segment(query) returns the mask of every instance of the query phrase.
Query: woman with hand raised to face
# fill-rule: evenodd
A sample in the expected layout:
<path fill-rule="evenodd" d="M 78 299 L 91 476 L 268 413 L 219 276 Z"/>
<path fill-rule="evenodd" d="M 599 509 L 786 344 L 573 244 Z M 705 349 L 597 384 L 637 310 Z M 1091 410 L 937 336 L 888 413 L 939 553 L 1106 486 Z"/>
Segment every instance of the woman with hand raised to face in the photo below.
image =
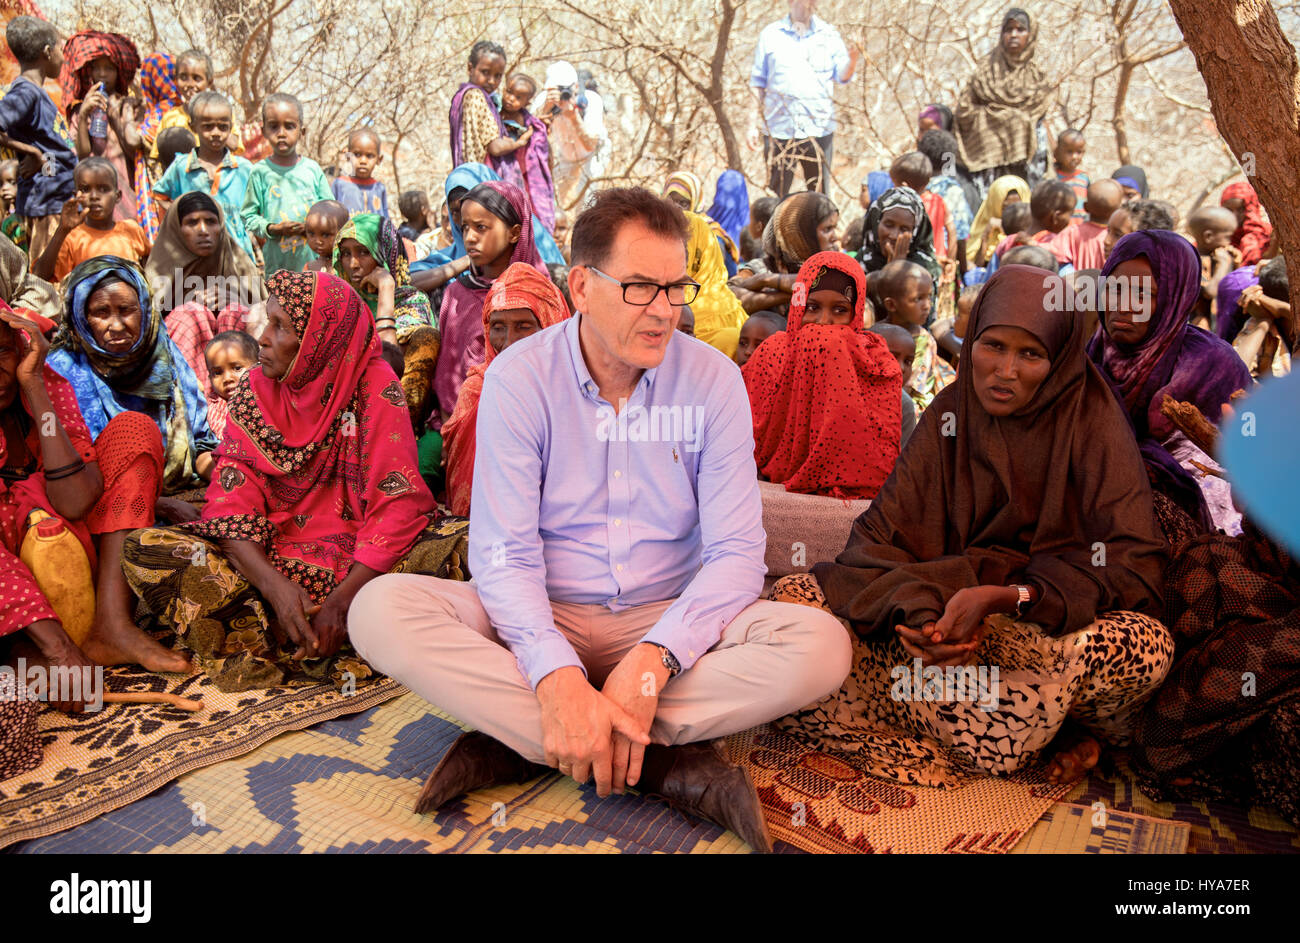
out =
<path fill-rule="evenodd" d="M 915 754 L 899 753 L 898 740 L 879 736 L 882 729 L 928 741 L 935 765 L 1006 774 L 1033 763 L 1071 717 L 1106 740 L 1125 742 L 1133 713 L 1151 696 L 1168 670 L 1174 643 L 1159 621 L 1166 548 L 1156 523 L 1143 463 L 1122 411 L 1100 373 L 1083 354 L 1083 314 L 1051 310 L 1052 275 L 1028 266 L 1008 265 L 987 282 L 975 306 L 958 381 L 936 395 L 872 506 L 857 519 L 844 552 L 787 585 L 778 584 L 772 597 L 820 598 L 857 633 L 854 669 L 841 692 L 779 723 L 833 749 L 860 752 L 880 775 L 917 782 Z M 923 666 L 1000 668 L 986 696 L 964 698 L 895 684 L 900 670 L 911 678 L 916 658 Z M 1086 736 L 1060 753 L 1048 773 L 1054 779 L 1071 778 L 1097 759 L 1097 743 Z"/>

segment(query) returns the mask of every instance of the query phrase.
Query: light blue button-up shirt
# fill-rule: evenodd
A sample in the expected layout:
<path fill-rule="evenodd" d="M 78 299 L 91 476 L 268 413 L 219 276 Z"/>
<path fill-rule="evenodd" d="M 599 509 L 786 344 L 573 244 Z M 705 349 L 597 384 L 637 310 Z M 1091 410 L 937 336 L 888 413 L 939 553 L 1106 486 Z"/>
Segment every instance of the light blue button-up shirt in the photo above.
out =
<path fill-rule="evenodd" d="M 826 136 L 835 130 L 834 106 L 832 94 L 833 82 L 843 82 L 850 60 L 846 46 L 834 26 L 816 17 L 811 17 L 809 31 L 800 36 L 788 15 L 782 20 L 770 24 L 761 31 L 755 51 L 750 83 L 755 88 L 765 89 L 764 108 L 767 133 L 772 137 L 782 139 L 799 139 Z"/>
<path fill-rule="evenodd" d="M 550 600 L 603 605 L 616 612 L 647 603 L 676 599 L 642 640 L 667 646 L 686 671 L 717 642 L 727 624 L 762 592 L 765 544 L 748 398 L 739 369 L 717 349 L 674 331 L 660 366 L 646 371 L 618 415 L 601 397 L 580 352 L 580 314 L 506 348 L 487 369 L 479 405 L 469 539 L 470 566 L 483 605 L 498 635 L 516 656 L 521 672 L 534 686 L 561 666 L 583 667 L 572 646 L 554 624 Z"/>

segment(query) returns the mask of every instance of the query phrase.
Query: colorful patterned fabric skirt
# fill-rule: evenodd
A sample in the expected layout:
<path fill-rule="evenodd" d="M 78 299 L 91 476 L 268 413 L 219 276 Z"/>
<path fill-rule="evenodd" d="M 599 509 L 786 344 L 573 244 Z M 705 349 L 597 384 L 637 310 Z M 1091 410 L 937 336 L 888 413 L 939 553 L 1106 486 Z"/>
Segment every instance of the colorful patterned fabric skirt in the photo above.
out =
<path fill-rule="evenodd" d="M 223 692 L 331 679 L 341 689 L 374 679 L 376 673 L 345 643 L 334 656 L 293 660 L 294 643 L 280 640 L 273 610 L 214 543 L 182 528 L 149 527 L 130 534 L 123 549 L 123 567 L 129 585 L 161 622 L 174 629 L 182 646 L 194 652 L 197 662 Z M 428 526 L 411 549 L 390 571 L 426 574 L 446 579 L 467 580 L 468 519 L 447 516 Z"/>
<path fill-rule="evenodd" d="M 903 648 L 897 636 L 854 642 L 854 666 L 840 691 L 775 723 L 780 729 L 830 750 L 857 754 L 875 775 L 901 782 L 937 786 L 952 785 L 984 773 L 1009 774 L 1036 763 L 1069 717 L 1111 743 L 1122 745 L 1128 742 L 1135 716 L 1155 692 L 1172 665 L 1174 644 L 1169 631 L 1155 619 L 1134 612 L 1109 612 L 1082 630 L 1051 637 L 1035 625 L 997 614 L 988 618 L 988 629 L 967 671 L 935 669 L 927 673 Z M 773 588 L 771 599 L 828 608 L 813 574 L 797 574 L 780 579 Z"/>
<path fill-rule="evenodd" d="M 1134 734 L 1133 766 L 1143 790 L 1156 799 L 1192 798 L 1267 803 L 1300 825 L 1300 598 L 1300 563 L 1248 526 L 1242 538 L 1214 535 L 1193 539 L 1172 561 L 1166 577 L 1166 618 L 1176 640 L 1178 657 L 1166 683 L 1141 716 Z"/>

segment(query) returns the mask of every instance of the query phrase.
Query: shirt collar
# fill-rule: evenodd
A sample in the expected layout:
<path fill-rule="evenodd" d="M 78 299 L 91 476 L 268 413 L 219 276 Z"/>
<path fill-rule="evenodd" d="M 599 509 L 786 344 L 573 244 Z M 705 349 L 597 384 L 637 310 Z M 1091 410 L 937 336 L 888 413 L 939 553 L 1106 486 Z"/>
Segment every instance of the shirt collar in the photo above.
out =
<path fill-rule="evenodd" d="M 599 387 L 590 374 L 581 350 L 580 337 L 580 322 L 584 315 L 577 313 L 565 322 L 564 330 L 575 373 L 575 377 L 578 387 L 593 398 L 599 395 Z M 643 387 L 649 388 L 652 384 L 659 368 L 655 367 L 645 370 L 637 384 L 638 388 Z"/>
<path fill-rule="evenodd" d="M 792 16 L 788 14 L 785 18 L 780 21 L 783 30 L 797 37 L 799 35 L 793 23 Z M 810 17 L 808 31 L 803 35 L 810 36 L 818 31 L 820 20 L 814 15 Z"/>
<path fill-rule="evenodd" d="M 217 166 L 222 169 L 238 166 L 234 156 L 228 147 L 223 154 L 221 163 Z M 198 160 L 197 153 L 197 149 L 189 152 L 187 158 L 186 172 L 191 173 L 195 171 Z M 197 169 L 206 169 L 198 165 Z"/>

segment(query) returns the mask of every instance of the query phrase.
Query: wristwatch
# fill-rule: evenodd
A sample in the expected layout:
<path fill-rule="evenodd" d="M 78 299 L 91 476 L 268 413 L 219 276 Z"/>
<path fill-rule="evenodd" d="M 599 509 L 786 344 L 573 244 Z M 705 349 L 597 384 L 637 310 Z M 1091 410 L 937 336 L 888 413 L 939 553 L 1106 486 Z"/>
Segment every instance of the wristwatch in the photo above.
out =
<path fill-rule="evenodd" d="M 1025 585 L 1018 585 L 1014 587 L 1017 592 L 1017 603 L 1015 613 L 1017 620 L 1021 617 L 1024 609 L 1031 601 L 1031 595 L 1030 588 Z"/>
<path fill-rule="evenodd" d="M 652 643 L 658 648 L 661 654 L 661 661 L 664 667 L 668 669 L 670 679 L 677 676 L 681 671 L 681 666 L 679 661 L 673 653 L 666 647 L 657 643 Z"/>

